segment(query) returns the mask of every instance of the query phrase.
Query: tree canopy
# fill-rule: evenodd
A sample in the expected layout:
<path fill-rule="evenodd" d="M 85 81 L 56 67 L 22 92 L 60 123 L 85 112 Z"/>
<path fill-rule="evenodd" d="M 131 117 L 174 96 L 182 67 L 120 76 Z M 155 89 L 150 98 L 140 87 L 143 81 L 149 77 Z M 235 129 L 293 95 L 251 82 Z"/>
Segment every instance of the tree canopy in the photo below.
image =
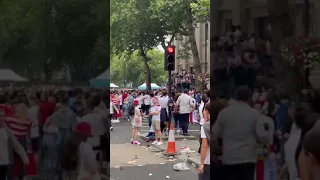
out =
<path fill-rule="evenodd" d="M 179 36 L 189 36 L 189 41 L 191 54 L 195 63 L 195 67 L 196 73 L 201 73 L 200 61 L 198 51 L 194 34 L 195 22 L 199 22 L 208 17 L 208 14 L 204 13 L 205 9 L 209 10 L 209 6 L 201 7 L 203 5 L 208 5 L 209 1 L 205 1 L 195 2 L 187 0 L 175 0 L 171 1 L 159 0 L 148 0 L 144 1 L 130 0 L 113 0 L 111 3 L 111 46 L 114 53 L 118 55 L 124 53 L 131 54 L 134 52 L 139 51 L 141 60 L 143 61 L 146 74 L 146 82 L 150 89 L 150 82 L 151 74 L 148 62 L 153 60 L 151 58 L 146 56 L 146 52 L 154 48 L 160 44 L 164 49 L 173 42 L 173 40 Z M 191 14 L 195 12 L 195 17 Z M 169 41 L 167 41 L 168 37 L 171 37 Z"/>
<path fill-rule="evenodd" d="M 111 69 L 110 74 L 110 78 L 111 82 L 123 87 L 125 83 L 128 84 L 132 83 L 132 87 L 136 87 L 140 85 L 145 82 L 145 78 L 144 65 L 142 61 L 138 52 L 136 51 L 131 54 L 130 56 L 124 53 L 121 55 L 115 55 L 111 57 L 110 67 Z M 163 52 L 157 49 L 152 49 L 147 52 L 147 56 L 153 60 L 148 63 L 152 72 L 151 77 L 151 82 L 159 85 L 163 84 L 167 82 L 167 73 L 163 69 Z"/>
<path fill-rule="evenodd" d="M 109 35 L 108 31 L 109 27 L 109 15 L 105 10 L 109 5 L 109 1 L 103 0 L 37 0 L 32 1 L 6 0 L 0 1 L 0 31 L 2 35 L 0 39 L 0 63 L 2 67 L 11 68 L 27 78 L 39 80 L 47 75 L 46 80 L 50 80 L 53 72 L 58 71 L 65 65 L 70 67 L 73 80 L 78 81 L 85 81 L 100 73 L 109 67 L 108 61 L 110 48 L 109 43 Z M 51 70 L 51 75 L 47 72 Z"/>

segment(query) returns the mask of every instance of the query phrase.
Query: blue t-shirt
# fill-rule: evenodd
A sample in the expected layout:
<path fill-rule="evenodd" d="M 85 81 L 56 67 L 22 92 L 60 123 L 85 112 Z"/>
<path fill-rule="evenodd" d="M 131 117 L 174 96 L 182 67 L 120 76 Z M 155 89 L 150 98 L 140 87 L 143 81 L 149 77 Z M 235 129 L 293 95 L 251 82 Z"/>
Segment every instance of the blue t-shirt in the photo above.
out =
<path fill-rule="evenodd" d="M 284 127 L 286 123 L 287 120 L 288 122 L 288 118 L 289 116 L 288 111 L 291 105 L 291 102 L 283 102 L 285 103 L 281 103 L 278 110 L 276 117 L 276 125 L 277 129 L 278 129 L 282 130 Z"/>

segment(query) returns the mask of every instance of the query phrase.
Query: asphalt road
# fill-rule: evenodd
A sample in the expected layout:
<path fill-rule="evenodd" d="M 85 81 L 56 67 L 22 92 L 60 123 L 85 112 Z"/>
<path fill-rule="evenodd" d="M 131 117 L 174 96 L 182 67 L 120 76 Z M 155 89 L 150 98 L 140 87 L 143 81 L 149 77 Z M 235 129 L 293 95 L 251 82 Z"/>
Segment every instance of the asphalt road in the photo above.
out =
<path fill-rule="evenodd" d="M 197 179 L 197 171 L 195 168 L 188 166 L 190 170 L 178 172 L 173 170 L 173 165 L 183 161 L 179 159 L 175 159 L 175 161 L 167 161 L 165 158 L 157 156 L 158 151 L 146 150 L 148 148 L 146 142 L 140 141 L 142 145 L 133 145 L 129 144 L 131 139 L 132 127 L 130 122 L 126 121 L 122 121 L 118 124 L 113 124 L 114 129 L 111 133 L 111 155 L 110 153 L 111 159 L 110 168 L 111 179 L 116 180 L 151 180 L 149 179 L 158 180 L 168 179 L 181 180 L 193 180 Z M 199 129 L 198 125 L 192 125 L 189 127 L 195 130 Z M 131 163 L 129 164 L 134 157 L 138 157 L 133 164 Z M 193 133 L 197 134 L 199 133 L 195 131 L 190 131 L 191 136 Z"/>
<path fill-rule="evenodd" d="M 131 124 L 129 121 L 125 120 L 121 120 L 119 124 L 113 124 L 114 129 L 112 133 L 111 131 L 111 144 L 117 144 L 130 143 L 131 138 L 132 134 L 132 129 Z M 199 136 L 200 126 L 199 124 L 189 124 L 189 133 L 191 136 L 195 136 L 198 140 Z M 141 134 L 146 132 L 147 129 L 145 128 L 141 128 Z"/>

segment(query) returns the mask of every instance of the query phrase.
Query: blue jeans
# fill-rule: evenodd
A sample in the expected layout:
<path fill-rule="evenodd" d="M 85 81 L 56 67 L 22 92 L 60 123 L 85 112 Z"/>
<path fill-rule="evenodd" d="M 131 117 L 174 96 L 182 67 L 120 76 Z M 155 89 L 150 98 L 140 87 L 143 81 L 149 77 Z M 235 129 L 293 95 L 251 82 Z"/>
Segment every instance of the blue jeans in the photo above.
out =
<path fill-rule="evenodd" d="M 149 129 L 151 127 L 152 123 L 152 117 L 150 116 L 148 117 Z"/>
<path fill-rule="evenodd" d="M 177 115 L 173 115 L 174 121 L 174 127 L 176 130 L 180 128 L 180 121 L 179 114 L 175 114 Z"/>

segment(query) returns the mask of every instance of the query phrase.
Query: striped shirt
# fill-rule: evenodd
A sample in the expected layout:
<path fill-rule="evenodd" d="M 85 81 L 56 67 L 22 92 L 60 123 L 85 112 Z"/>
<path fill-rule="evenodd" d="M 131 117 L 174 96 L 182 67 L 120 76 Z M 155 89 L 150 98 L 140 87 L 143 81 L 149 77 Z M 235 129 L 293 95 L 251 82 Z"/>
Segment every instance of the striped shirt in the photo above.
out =
<path fill-rule="evenodd" d="M 30 130 L 32 125 L 32 121 L 28 120 L 23 121 L 18 119 L 19 118 L 13 117 L 7 117 L 6 122 L 7 126 L 15 137 L 19 139 L 25 137 Z"/>

